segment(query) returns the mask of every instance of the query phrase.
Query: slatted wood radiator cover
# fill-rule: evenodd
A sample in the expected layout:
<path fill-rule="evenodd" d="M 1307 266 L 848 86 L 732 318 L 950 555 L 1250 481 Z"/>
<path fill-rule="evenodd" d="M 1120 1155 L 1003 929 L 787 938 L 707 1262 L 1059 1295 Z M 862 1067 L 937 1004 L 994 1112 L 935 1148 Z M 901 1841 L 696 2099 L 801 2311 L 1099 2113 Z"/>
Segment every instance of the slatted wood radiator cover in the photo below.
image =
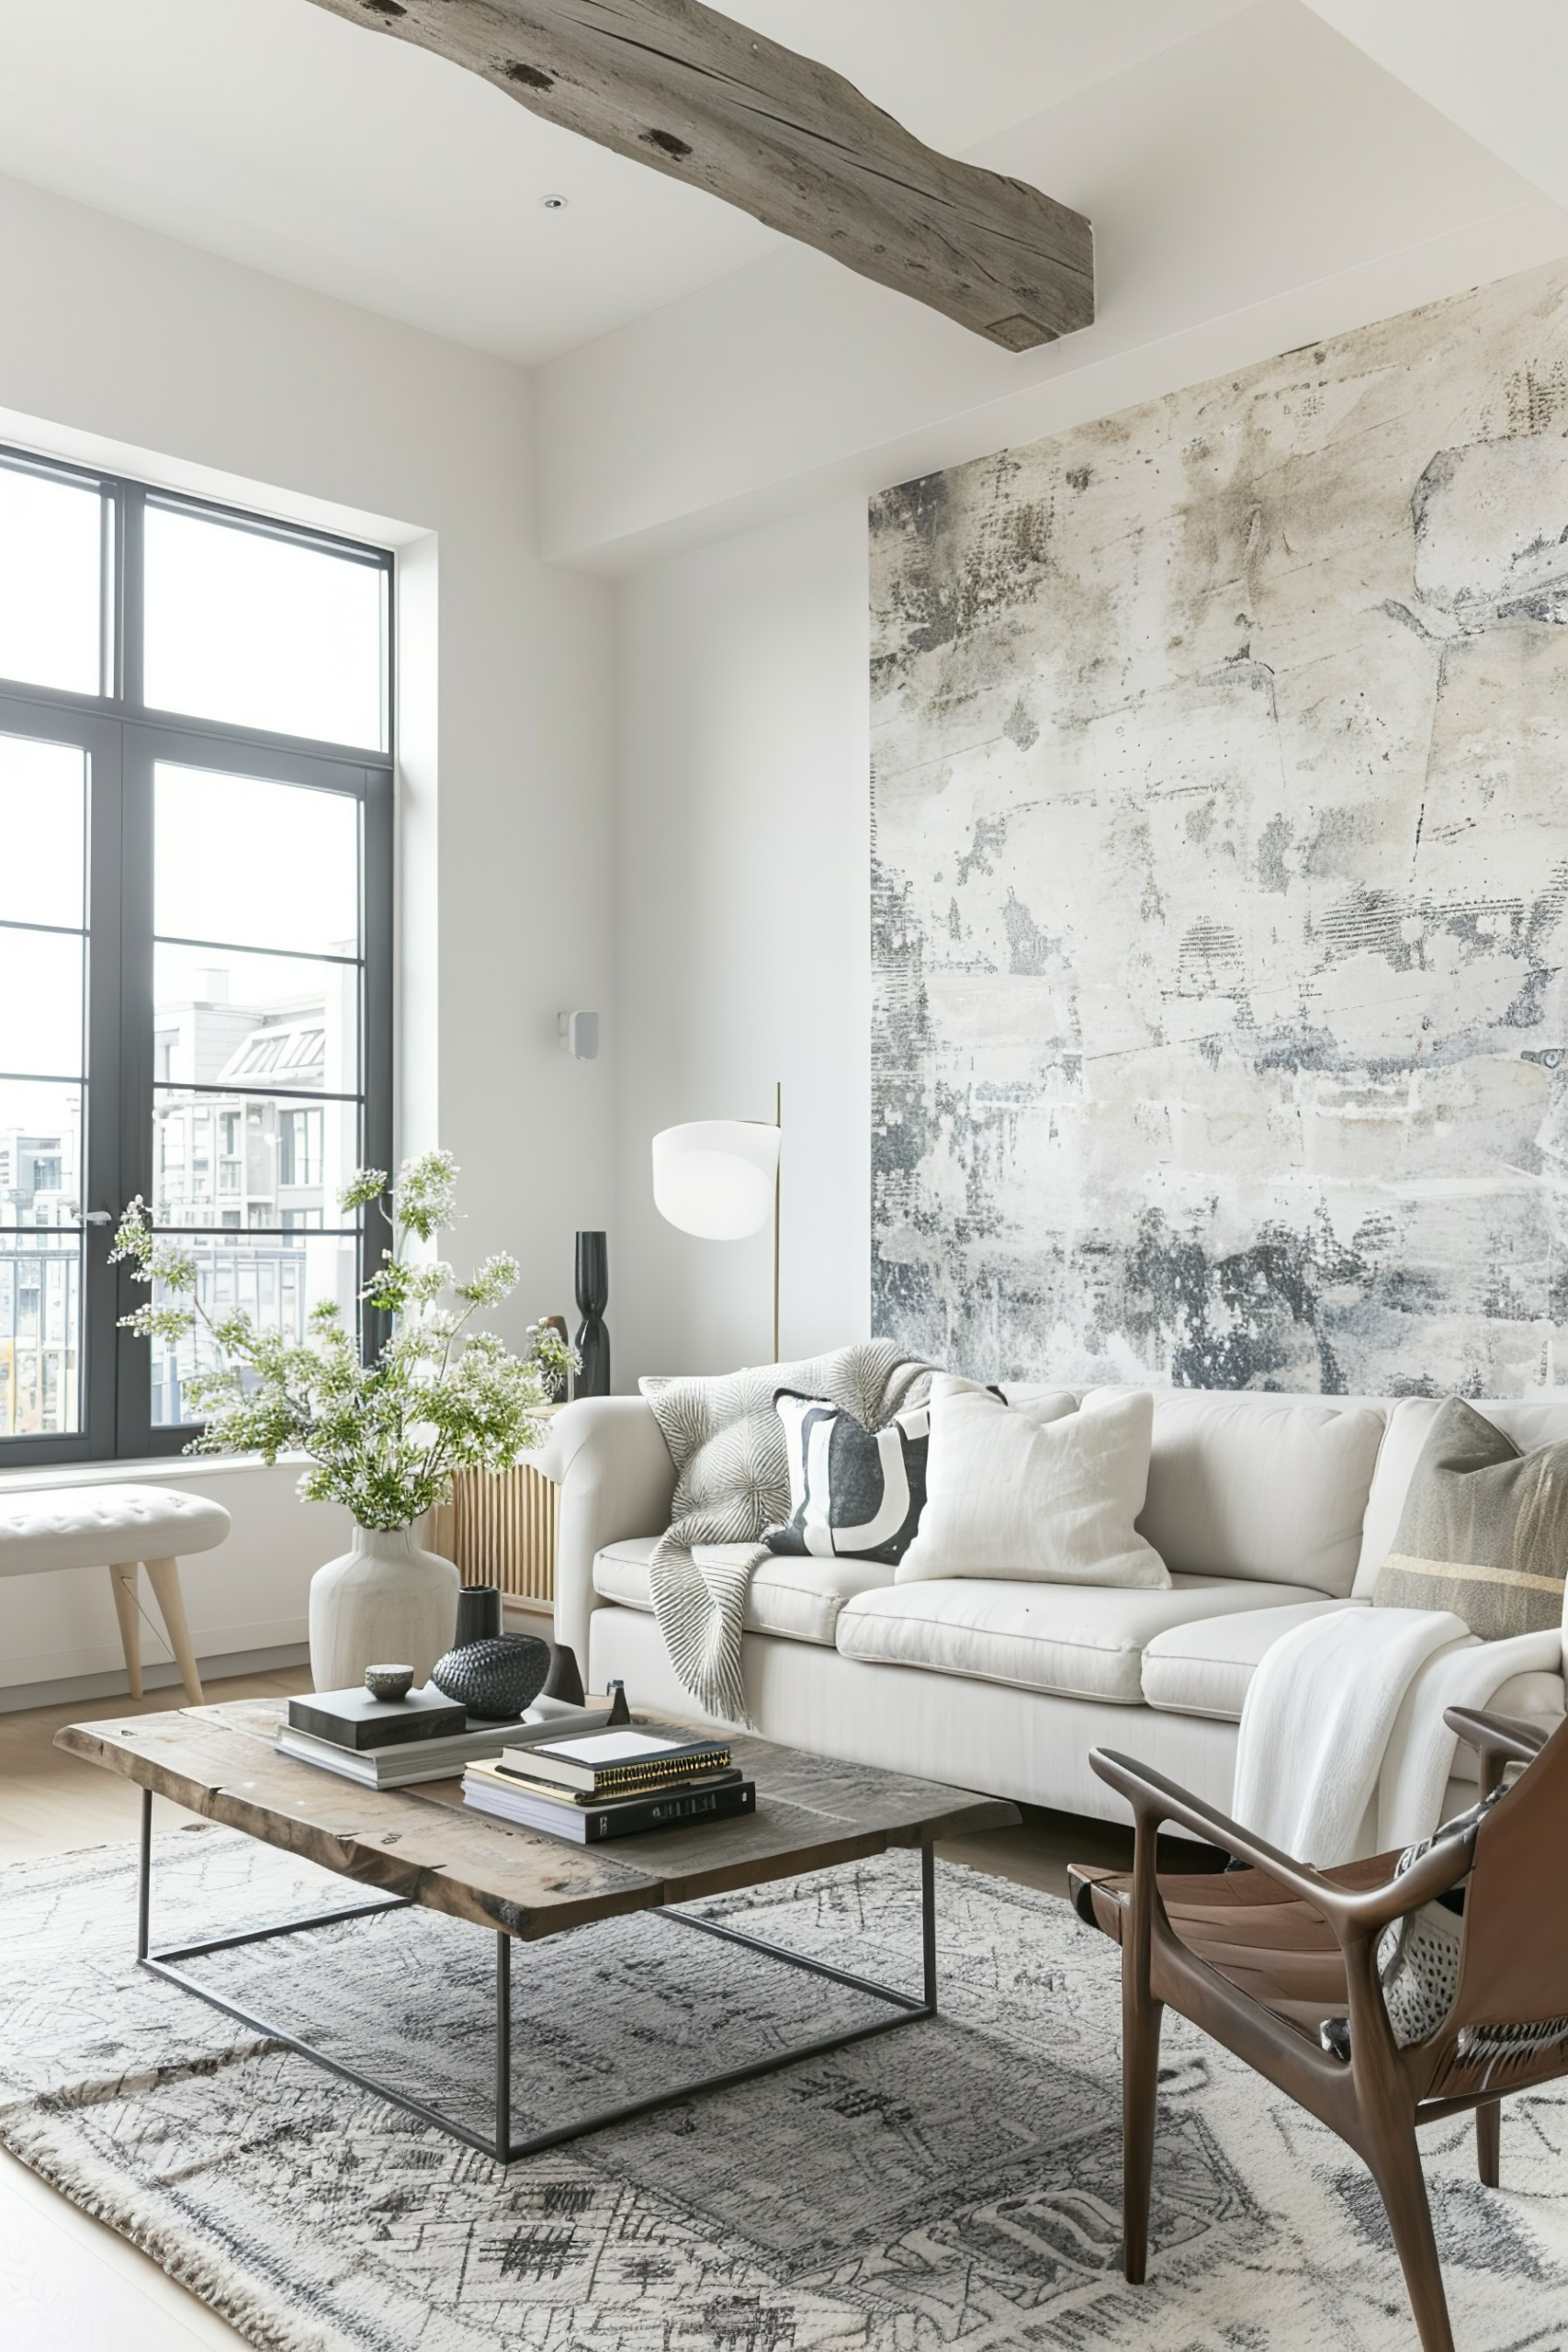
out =
<path fill-rule="evenodd" d="M 496 1476 L 476 1471 L 459 1473 L 454 1477 L 451 1501 L 432 1515 L 431 1547 L 455 1561 L 465 1585 L 496 1584 L 506 1605 L 544 1612 L 553 1611 L 558 1516 L 558 1487 L 531 1466 L 524 1464 Z"/>

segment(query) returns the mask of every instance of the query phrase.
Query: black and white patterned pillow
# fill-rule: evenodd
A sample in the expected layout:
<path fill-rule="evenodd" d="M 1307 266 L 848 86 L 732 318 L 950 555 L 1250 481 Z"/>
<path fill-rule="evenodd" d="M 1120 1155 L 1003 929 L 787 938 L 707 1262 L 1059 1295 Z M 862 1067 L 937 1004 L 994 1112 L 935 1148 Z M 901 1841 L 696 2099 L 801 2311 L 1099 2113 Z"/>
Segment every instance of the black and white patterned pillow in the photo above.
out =
<path fill-rule="evenodd" d="M 819 1397 L 781 1390 L 773 1400 L 784 1431 L 790 1482 L 791 1516 L 787 1522 L 766 1530 L 762 1541 L 778 1555 L 860 1557 L 896 1565 L 913 1540 L 925 1499 L 930 1412 L 924 1404 L 910 1408 L 874 1431 Z"/>

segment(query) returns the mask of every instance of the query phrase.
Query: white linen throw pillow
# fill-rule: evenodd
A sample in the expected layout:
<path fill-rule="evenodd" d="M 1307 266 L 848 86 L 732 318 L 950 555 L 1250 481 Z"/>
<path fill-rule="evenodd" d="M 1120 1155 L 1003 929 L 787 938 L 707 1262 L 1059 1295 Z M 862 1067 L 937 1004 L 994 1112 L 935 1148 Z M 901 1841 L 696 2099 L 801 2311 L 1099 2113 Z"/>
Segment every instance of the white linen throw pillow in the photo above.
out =
<path fill-rule="evenodd" d="M 1009 1406 L 989 1389 L 940 1373 L 932 1378 L 926 1503 L 917 1534 L 896 1570 L 895 1582 L 967 1577 L 1123 1588 L 1169 1589 L 1172 1580 L 1162 1558 L 1134 1527 L 1145 1500 L 1153 1423 L 1153 1397 L 1147 1391 L 1098 1392 L 1075 1409 L 1073 1397 L 1059 1392 Z"/>

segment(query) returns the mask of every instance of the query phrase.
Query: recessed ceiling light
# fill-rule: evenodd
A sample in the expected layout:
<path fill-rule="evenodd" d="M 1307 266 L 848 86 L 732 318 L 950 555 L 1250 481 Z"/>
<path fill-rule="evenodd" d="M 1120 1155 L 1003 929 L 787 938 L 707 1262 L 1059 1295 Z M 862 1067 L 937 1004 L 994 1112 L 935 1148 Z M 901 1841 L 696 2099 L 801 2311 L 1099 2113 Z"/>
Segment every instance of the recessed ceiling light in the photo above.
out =
<path fill-rule="evenodd" d="M 569 200 L 563 195 L 551 193 L 544 196 L 539 199 L 543 208 L 551 210 L 558 210 L 566 209 Z"/>

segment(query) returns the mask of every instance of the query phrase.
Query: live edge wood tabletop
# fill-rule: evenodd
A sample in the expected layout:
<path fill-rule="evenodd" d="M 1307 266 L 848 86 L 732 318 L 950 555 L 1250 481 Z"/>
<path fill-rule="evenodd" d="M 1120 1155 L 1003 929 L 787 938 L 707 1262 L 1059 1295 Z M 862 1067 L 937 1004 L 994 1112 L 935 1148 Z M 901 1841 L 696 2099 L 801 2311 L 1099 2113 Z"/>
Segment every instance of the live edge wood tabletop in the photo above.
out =
<path fill-rule="evenodd" d="M 463 1805 L 460 1779 L 381 1792 L 277 1753 L 272 1745 L 282 1707 L 277 1700 L 255 1700 L 68 1725 L 55 1738 L 62 1750 L 117 1772 L 189 1811 L 306 1858 L 356 1883 L 525 1939 L 536 1939 L 611 1917 L 669 1905 L 865 1858 L 893 1847 L 911 1848 L 1018 1823 L 1012 1804 L 739 1736 L 730 1738 L 736 1762 L 758 1783 L 755 1815 L 638 1836 L 615 1849 L 583 1849 L 483 1816 Z"/>

